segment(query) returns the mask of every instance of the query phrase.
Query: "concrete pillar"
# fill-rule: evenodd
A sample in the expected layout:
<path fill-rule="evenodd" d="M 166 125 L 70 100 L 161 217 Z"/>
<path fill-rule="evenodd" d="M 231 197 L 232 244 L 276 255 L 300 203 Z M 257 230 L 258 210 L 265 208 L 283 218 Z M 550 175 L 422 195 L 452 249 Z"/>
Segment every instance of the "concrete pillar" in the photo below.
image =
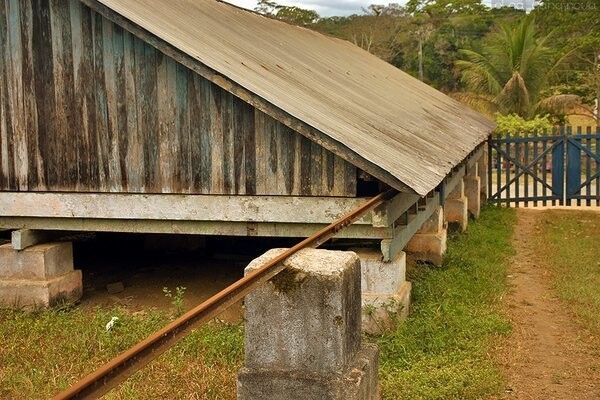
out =
<path fill-rule="evenodd" d="M 447 225 L 444 219 L 444 210 L 442 206 L 438 206 L 432 215 L 423 225 L 417 233 L 410 240 L 405 249 L 408 252 L 417 260 L 431 263 L 438 266 L 442 265 L 444 255 L 447 249 Z"/>
<path fill-rule="evenodd" d="M 464 180 L 461 179 L 454 190 L 449 194 L 444 204 L 444 215 L 450 229 L 457 230 L 464 232 L 468 225 L 468 201 L 465 195 L 465 187 Z"/>
<path fill-rule="evenodd" d="M 82 293 L 82 276 L 80 270 L 74 270 L 72 244 L 68 242 L 55 242 L 35 245 L 20 251 L 14 250 L 10 244 L 0 245 L 0 306 L 33 309 L 52 306 L 61 301 L 70 302 L 80 300 Z"/>
<path fill-rule="evenodd" d="M 310 249 L 304 249 L 285 261 L 287 269 L 246 297 L 245 353 L 244 366 L 237 374 L 237 399 L 242 400 L 331 400 L 378 399 L 378 351 L 376 346 L 361 345 L 361 316 L 360 263 L 356 253 Z M 273 249 L 249 264 L 246 270 L 246 274 L 260 267 L 268 260 L 281 253 L 285 249 Z"/>
<path fill-rule="evenodd" d="M 486 144 L 483 155 L 477 162 L 478 171 L 478 175 L 480 178 L 480 190 L 481 204 L 486 204 L 489 197 L 488 188 L 488 159 L 489 155 L 488 154 L 488 148 Z"/>
<path fill-rule="evenodd" d="M 481 185 L 480 178 L 478 175 L 478 167 L 476 163 L 470 168 L 468 168 L 466 176 L 464 177 L 465 189 L 465 195 L 468 201 L 468 210 L 469 214 L 475 218 L 479 218 L 481 206 Z"/>
<path fill-rule="evenodd" d="M 359 255 L 361 266 L 362 314 L 362 331 L 372 334 L 376 334 L 392 329 L 399 318 L 404 318 L 408 315 L 410 303 L 411 285 L 406 279 L 406 253 L 400 252 L 391 262 L 384 262 L 382 254 L 379 250 L 366 248 L 350 249 Z"/>

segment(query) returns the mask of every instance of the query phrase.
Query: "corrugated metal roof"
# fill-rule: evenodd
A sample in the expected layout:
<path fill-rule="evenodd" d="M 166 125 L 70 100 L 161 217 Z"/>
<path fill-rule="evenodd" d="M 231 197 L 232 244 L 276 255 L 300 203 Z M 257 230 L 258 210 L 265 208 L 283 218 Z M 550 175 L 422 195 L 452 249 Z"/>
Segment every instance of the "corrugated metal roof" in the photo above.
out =
<path fill-rule="evenodd" d="M 485 139 L 494 125 L 490 120 L 378 58 L 350 43 L 303 28 L 270 19 L 216 0 L 98 0 L 104 5 L 248 90 L 349 148 L 352 153 L 387 172 L 420 195 L 424 195 L 436 187 L 452 168 L 459 163 L 480 143 Z M 382 172 L 375 167 L 370 173 L 377 177 Z"/>

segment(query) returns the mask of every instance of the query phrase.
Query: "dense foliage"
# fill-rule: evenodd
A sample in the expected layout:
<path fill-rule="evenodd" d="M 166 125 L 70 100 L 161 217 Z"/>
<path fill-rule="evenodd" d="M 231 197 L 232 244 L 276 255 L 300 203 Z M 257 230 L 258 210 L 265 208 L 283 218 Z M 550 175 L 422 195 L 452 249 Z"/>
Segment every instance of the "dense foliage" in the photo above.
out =
<path fill-rule="evenodd" d="M 596 99 L 600 97 L 600 0 L 584 0 L 578 4 L 567 0 L 542 0 L 529 14 L 511 7 L 489 8 L 479 0 L 409 0 L 406 4 L 372 5 L 359 14 L 347 16 L 321 17 L 314 11 L 280 5 L 270 0 L 261 0 L 256 10 L 263 14 L 348 40 L 440 90 L 472 105 L 476 103 L 491 116 L 496 112 L 504 114 L 515 113 L 527 119 L 550 113 L 552 123 L 564 123 L 566 114 L 578 114 L 594 118 L 593 106 Z M 491 68 L 486 71 L 480 67 L 486 62 Z"/>

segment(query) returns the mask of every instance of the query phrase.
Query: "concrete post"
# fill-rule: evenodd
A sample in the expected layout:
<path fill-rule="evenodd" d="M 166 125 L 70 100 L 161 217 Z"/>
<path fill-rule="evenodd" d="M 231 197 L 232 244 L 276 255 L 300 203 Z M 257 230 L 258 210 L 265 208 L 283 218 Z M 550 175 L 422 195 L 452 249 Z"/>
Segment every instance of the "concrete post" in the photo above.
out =
<path fill-rule="evenodd" d="M 468 168 L 466 176 L 464 177 L 465 187 L 465 195 L 468 201 L 468 210 L 469 214 L 475 218 L 479 218 L 481 205 L 481 185 L 480 178 L 478 175 L 478 165 L 475 163 L 472 167 Z"/>
<path fill-rule="evenodd" d="M 480 178 L 480 190 L 481 204 L 486 204 L 489 197 L 488 188 L 488 148 L 486 144 L 485 146 L 484 153 L 482 157 L 477 161 L 478 171 L 478 175 Z"/>
<path fill-rule="evenodd" d="M 395 323 L 398 319 L 407 317 L 409 312 L 411 289 L 411 283 L 406 281 L 406 253 L 400 252 L 391 262 L 384 262 L 382 254 L 379 250 L 367 248 L 351 248 L 360 258 L 361 268 L 362 312 L 362 331 L 372 334 L 378 334 L 393 329 Z"/>
<path fill-rule="evenodd" d="M 245 354 L 244 367 L 238 372 L 237 395 L 238 400 L 331 400 L 378 399 L 378 349 L 374 346 L 361 346 L 360 311 L 360 263 L 357 255 L 351 252 L 305 249 L 290 257 L 285 263 L 287 269 L 246 297 Z M 284 249 L 272 249 L 246 267 L 246 274 L 258 268 L 268 260 L 281 253 Z"/>
<path fill-rule="evenodd" d="M 444 207 L 438 206 L 432 216 L 427 220 L 416 234 L 410 240 L 405 249 L 408 252 L 417 260 L 431 263 L 438 266 L 442 265 L 444 255 L 447 249 L 447 225 L 444 219 Z"/>
<path fill-rule="evenodd" d="M 0 305 L 7 307 L 23 308 L 32 309 L 52 306 L 61 301 L 76 301 L 80 299 L 82 294 L 82 278 L 81 271 L 73 269 L 72 243 L 68 242 L 57 242 L 35 245 L 20 251 L 14 250 L 10 243 L 0 246 Z"/>
<path fill-rule="evenodd" d="M 456 229 L 464 232 L 468 225 L 468 200 L 465 195 L 465 188 L 464 179 L 461 179 L 454 190 L 449 194 L 444 204 L 444 215 L 450 229 Z"/>

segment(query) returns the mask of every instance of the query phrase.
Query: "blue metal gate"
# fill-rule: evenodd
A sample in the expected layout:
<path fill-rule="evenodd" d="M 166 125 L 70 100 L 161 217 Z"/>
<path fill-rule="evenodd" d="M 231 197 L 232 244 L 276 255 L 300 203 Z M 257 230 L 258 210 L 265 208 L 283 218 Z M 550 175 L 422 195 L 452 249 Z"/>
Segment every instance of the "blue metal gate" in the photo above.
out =
<path fill-rule="evenodd" d="M 495 136 L 488 141 L 489 151 L 488 185 L 491 203 L 503 204 L 507 206 L 574 205 L 600 206 L 600 128 L 562 127 L 550 133 L 536 134 L 527 137 Z"/>

